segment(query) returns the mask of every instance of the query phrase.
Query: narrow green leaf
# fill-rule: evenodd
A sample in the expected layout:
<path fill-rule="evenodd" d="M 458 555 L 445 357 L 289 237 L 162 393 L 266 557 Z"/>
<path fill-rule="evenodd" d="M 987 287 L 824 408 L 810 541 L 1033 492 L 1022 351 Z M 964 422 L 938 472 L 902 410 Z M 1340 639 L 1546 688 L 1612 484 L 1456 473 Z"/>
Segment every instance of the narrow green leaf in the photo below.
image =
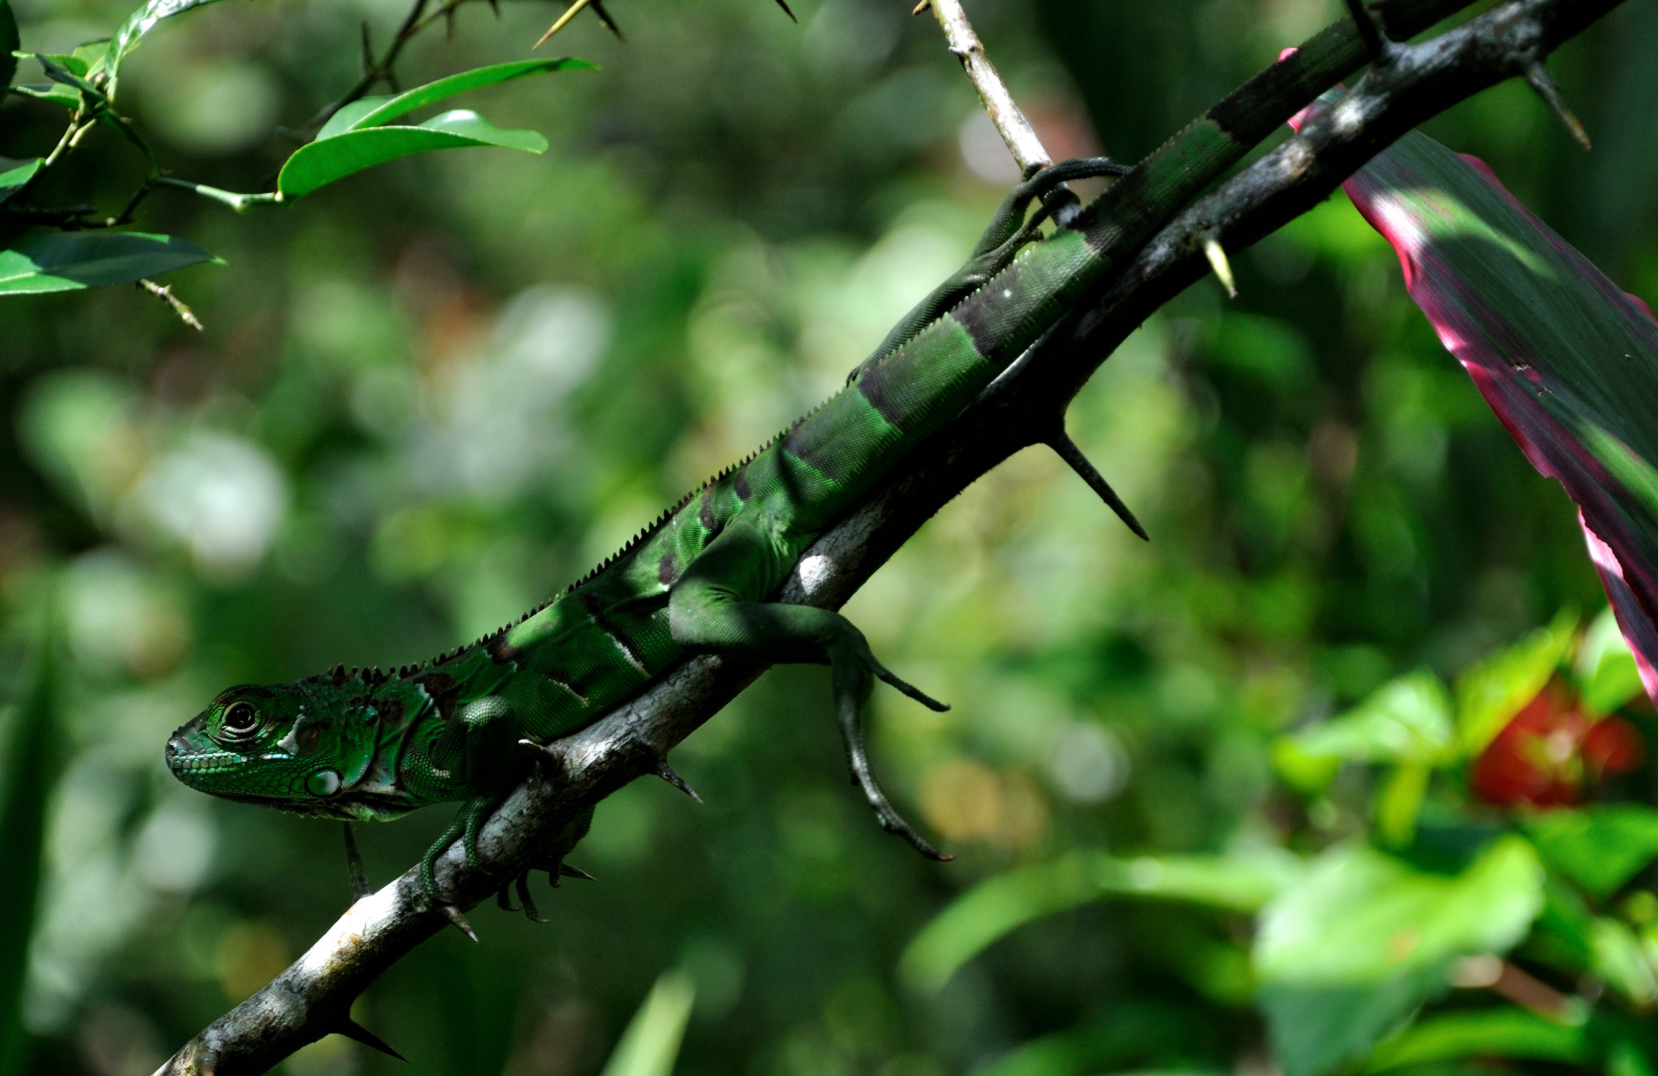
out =
<path fill-rule="evenodd" d="M 84 59 L 78 56 L 70 54 L 50 54 L 36 53 L 36 58 L 42 61 L 50 60 L 68 72 L 80 78 L 85 78 L 90 70 L 90 64 Z"/>
<path fill-rule="evenodd" d="M 25 702 L 15 711 L 4 757 L 5 776 L 0 789 L 0 843 L 7 858 L 6 882 L 0 889 L 0 921 L 6 924 L 0 932 L 0 1072 L 19 1072 L 21 1038 L 20 1005 L 26 972 L 28 947 L 37 910 L 47 798 L 57 773 L 57 680 L 52 603 L 48 598 L 46 620 L 37 651 L 35 681 Z"/>
<path fill-rule="evenodd" d="M 1528 635 L 1518 643 L 1466 671 L 1455 683 L 1458 731 L 1462 751 L 1470 757 L 1482 751 L 1501 730 L 1546 685 L 1570 650 L 1578 620 L 1576 613 L 1562 612 L 1550 625 Z"/>
<path fill-rule="evenodd" d="M 438 150 L 483 146 L 498 146 L 538 154 L 546 151 L 547 140 L 535 131 L 499 129 L 469 110 L 453 110 L 413 127 L 395 126 L 353 130 L 304 146 L 289 158 L 278 176 L 278 190 L 284 199 L 298 198 L 361 170 L 405 156 Z"/>
<path fill-rule="evenodd" d="M 315 140 L 318 141 L 334 137 L 352 130 L 360 119 L 391 99 L 389 95 L 368 96 L 346 104 L 337 110 L 317 133 Z"/>
<path fill-rule="evenodd" d="M 504 63 L 475 69 L 446 77 L 391 97 L 378 99 L 382 102 L 374 108 L 363 113 L 352 124 L 352 129 L 361 129 L 383 125 L 395 118 L 459 93 L 532 75 L 564 70 L 596 70 L 596 66 L 580 58 L 566 57 Z"/>
<path fill-rule="evenodd" d="M 1499 1057 L 1581 1064 L 1592 1059 L 1592 1046 L 1584 1026 L 1559 1022 L 1517 1007 L 1441 1014 L 1427 1019 L 1377 1049 L 1363 1071 L 1374 1072 L 1405 1065 L 1474 1057 Z"/>
<path fill-rule="evenodd" d="M 1287 889 L 1262 910 L 1253 955 L 1263 980 L 1309 986 L 1376 984 L 1414 968 L 1439 965 L 1458 955 L 1505 952 L 1524 937 L 1543 904 L 1543 873 L 1534 850 L 1524 839 L 1513 835 L 1493 841 L 1462 874 L 1429 874 L 1362 844 L 1339 846 L 1321 855 L 1303 882 Z"/>
<path fill-rule="evenodd" d="M 21 42 L 15 15 L 11 9 L 8 0 L 0 0 L 0 89 L 9 86 L 16 73 L 17 59 L 14 53 L 20 48 Z"/>
<path fill-rule="evenodd" d="M 37 158 L 4 172 L 0 172 L 0 205 L 4 204 L 38 172 L 43 164 L 43 158 Z"/>
<path fill-rule="evenodd" d="M 1600 900 L 1611 896 L 1658 855 L 1658 810 L 1635 804 L 1589 806 L 1580 810 L 1556 810 L 1540 814 L 1527 823 L 1526 830 L 1545 862 Z"/>
<path fill-rule="evenodd" d="M 1192 902 L 1235 911 L 1254 911 L 1300 875 L 1300 862 L 1285 853 L 1227 857 L 1175 856 L 1126 860 L 1101 853 L 1077 852 L 1050 862 L 1022 867 L 979 884 L 956 900 L 922 929 L 907 947 L 900 964 L 902 976 L 911 988 L 926 994 L 940 990 L 962 965 L 1006 934 L 1031 921 L 1109 896 L 1136 896 Z"/>
<path fill-rule="evenodd" d="M 135 11 L 117 31 L 110 42 L 104 66 L 112 82 L 117 76 L 120 64 L 138 45 L 142 37 L 150 31 L 159 21 L 215 1 L 211 0 L 149 0 Z"/>
<path fill-rule="evenodd" d="M 662 974 L 624 1032 L 600 1076 L 671 1076 L 695 997 L 695 984 L 684 972 L 672 971 Z"/>
<path fill-rule="evenodd" d="M 0 253 L 0 295 L 51 292 L 130 282 L 166 273 L 205 261 L 223 265 L 222 260 L 195 245 L 172 237 L 132 232 L 62 232 L 28 237 Z"/>

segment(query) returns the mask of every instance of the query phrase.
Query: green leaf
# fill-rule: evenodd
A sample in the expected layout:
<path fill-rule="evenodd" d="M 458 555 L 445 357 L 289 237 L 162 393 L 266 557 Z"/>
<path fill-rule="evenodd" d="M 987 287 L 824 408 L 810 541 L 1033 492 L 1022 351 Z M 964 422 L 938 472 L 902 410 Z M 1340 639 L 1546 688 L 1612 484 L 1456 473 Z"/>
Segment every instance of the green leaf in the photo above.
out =
<path fill-rule="evenodd" d="M 1441 757 L 1452 736 L 1450 701 L 1440 680 L 1424 669 L 1395 680 L 1383 686 L 1353 710 L 1287 737 L 1301 754 L 1313 758 L 1334 758 L 1346 761 L 1375 762 L 1433 762 Z"/>
<path fill-rule="evenodd" d="M 1456 682 L 1455 691 L 1459 740 L 1465 756 L 1478 755 L 1516 714 L 1542 690 L 1570 649 L 1578 621 L 1576 613 L 1562 611 L 1549 626 L 1532 633 L 1513 646 L 1469 669 Z"/>
<path fill-rule="evenodd" d="M 1274 1053 L 1287 1076 L 1319 1076 L 1367 1053 L 1374 1045 L 1409 1021 L 1424 1003 L 1443 994 L 1448 989 L 1443 965 L 1421 967 L 1376 984 L 1329 987 L 1314 987 L 1272 983 L 1262 989 L 1257 1002 L 1265 1016 Z"/>
<path fill-rule="evenodd" d="M 1253 955 L 1262 980 L 1303 985 L 1378 984 L 1412 969 L 1439 965 L 1457 955 L 1505 952 L 1522 938 L 1543 905 L 1543 872 L 1531 845 L 1516 835 L 1494 840 L 1460 875 L 1425 873 L 1363 844 L 1339 846 L 1322 854 L 1305 880 L 1281 893 L 1261 913 Z"/>
<path fill-rule="evenodd" d="M 672 1072 L 695 997 L 695 986 L 690 977 L 682 972 L 667 972 L 660 976 L 623 1034 L 600 1076 L 668 1076 Z"/>
<path fill-rule="evenodd" d="M 1581 689 L 1583 708 L 1590 716 L 1598 717 L 1617 709 L 1642 693 L 1643 689 L 1634 656 L 1617 622 L 1613 610 L 1609 607 L 1597 617 L 1586 632 L 1578 650 L 1575 667 Z"/>
<path fill-rule="evenodd" d="M 21 42 L 17 22 L 7 0 L 0 0 L 0 88 L 8 87 L 15 75 L 17 66 L 17 57 L 13 54 L 20 48 Z"/>
<path fill-rule="evenodd" d="M 355 128 L 359 120 L 393 98 L 389 95 L 364 97 L 340 107 L 328 120 L 319 131 L 315 140 L 319 141 L 343 134 Z"/>
<path fill-rule="evenodd" d="M 564 70 L 596 70 L 595 65 L 581 59 L 566 57 L 504 63 L 471 70 L 446 77 L 391 97 L 379 98 L 380 104 L 364 113 L 352 123 L 352 129 L 361 129 L 383 125 L 395 118 L 459 93 L 532 75 Z"/>
<path fill-rule="evenodd" d="M 1581 1064 L 1590 1060 L 1594 1051 L 1583 1025 L 1562 1023 L 1517 1007 L 1440 1014 L 1424 1020 L 1403 1034 L 1378 1048 L 1365 1068 L 1368 1073 L 1410 1064 L 1487 1056 Z"/>
<path fill-rule="evenodd" d="M 112 84 L 117 77 L 120 64 L 138 45 L 140 41 L 159 21 L 217 1 L 213 0 L 148 0 L 125 21 L 110 41 L 103 68 Z"/>
<path fill-rule="evenodd" d="M 1590 937 L 1593 959 L 1590 970 L 1611 988 L 1635 1005 L 1643 1008 L 1658 1000 L 1658 983 L 1641 941 L 1625 923 L 1608 917 L 1597 917 L 1594 921 Z"/>
<path fill-rule="evenodd" d="M 4 172 L 0 172 L 0 205 L 4 204 L 38 172 L 43 164 L 43 158 L 37 158 Z"/>
<path fill-rule="evenodd" d="M 306 145 L 289 158 L 278 176 L 278 191 L 284 199 L 298 198 L 356 172 L 401 157 L 438 150 L 482 146 L 499 146 L 538 154 L 546 151 L 546 139 L 534 131 L 500 129 L 469 110 L 452 110 L 414 127 L 396 126 L 354 130 Z"/>
<path fill-rule="evenodd" d="M 1590 806 L 1579 810 L 1555 810 L 1538 815 L 1527 823 L 1526 830 L 1545 862 L 1601 900 L 1612 895 L 1658 855 L 1658 810 L 1635 804 Z"/>
<path fill-rule="evenodd" d="M 85 78 L 90 70 L 90 64 L 84 59 L 78 56 L 70 54 L 35 54 L 37 59 L 43 61 L 50 60 L 68 72 L 80 78 Z"/>
<path fill-rule="evenodd" d="M 1378 839 L 1389 848 L 1403 848 L 1411 844 L 1415 836 L 1417 817 L 1424 800 L 1432 770 L 1425 762 L 1407 762 L 1395 768 L 1383 783 L 1375 800 L 1375 820 Z"/>
<path fill-rule="evenodd" d="M 0 295 L 51 292 L 130 282 L 163 274 L 205 261 L 223 265 L 222 260 L 193 244 L 168 236 L 131 232 L 59 232 L 25 238 L 8 250 L 0 251 Z"/>
<path fill-rule="evenodd" d="M 1191 902 L 1236 911 L 1254 911 L 1300 875 L 1300 862 L 1283 852 L 1224 857 L 1174 856 L 1125 860 L 1102 853 L 1077 852 L 1050 862 L 1022 867 L 979 884 L 952 903 L 920 931 L 907 948 L 900 962 L 901 974 L 910 987 L 925 994 L 939 991 L 960 967 L 997 940 L 1028 922 L 1108 896 L 1138 896 Z"/>

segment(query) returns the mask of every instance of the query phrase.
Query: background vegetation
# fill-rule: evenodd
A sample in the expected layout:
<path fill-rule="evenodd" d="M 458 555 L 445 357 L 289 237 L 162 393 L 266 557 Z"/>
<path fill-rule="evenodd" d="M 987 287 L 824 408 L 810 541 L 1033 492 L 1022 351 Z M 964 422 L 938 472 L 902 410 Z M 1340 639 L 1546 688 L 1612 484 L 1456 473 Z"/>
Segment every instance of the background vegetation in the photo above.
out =
<path fill-rule="evenodd" d="M 1458 1071 L 1603 1065 L 1619 1076 L 1649 1072 L 1643 1017 L 1656 1000 L 1648 815 L 1543 812 L 1563 800 L 1654 801 L 1654 762 L 1597 782 L 1607 760 L 1567 735 L 1559 781 L 1506 792 L 1475 778 L 1499 728 L 1560 667 L 1551 713 L 1599 713 L 1578 695 L 1624 675 L 1603 631 L 1575 634 L 1605 604 L 1565 495 L 1533 472 L 1404 294 L 1394 255 L 1339 197 L 1235 261 L 1239 301 L 1206 280 L 1146 324 L 1076 401 L 1070 429 L 1151 530 L 1141 545 L 1044 449 L 1022 454 L 950 505 L 848 607 L 892 668 L 956 706 L 943 716 L 876 694 L 877 763 L 906 806 L 960 858 L 940 868 L 880 832 L 847 785 L 822 669 L 775 670 L 675 754 L 706 807 L 652 781 L 607 800 L 573 862 L 599 876 L 540 900 L 551 926 L 481 910 L 479 947 L 451 931 L 396 967 L 367 993 L 357 1015 L 426 1073 L 584 1076 L 597 1070 L 658 975 L 680 968 L 697 989 L 677 1072 L 792 1076 L 1320 1071 L 1428 1062 Z M 350 901 L 338 827 L 208 799 L 173 782 L 159 760 L 164 737 L 228 683 L 301 677 L 333 663 L 399 665 L 490 630 L 580 574 L 681 493 L 826 396 L 912 302 L 957 265 L 1013 173 L 934 25 L 893 0 L 796 0 L 797 26 L 761 0 L 616 0 L 625 45 L 584 15 L 553 44 L 603 66 L 480 91 L 491 120 L 548 136 L 546 156 L 480 150 L 403 160 L 253 220 L 173 190 L 152 195 L 138 224 L 195 241 L 226 259 L 167 278 L 207 325 L 199 335 L 134 287 L 6 301 L 0 307 L 0 689 L 7 803 L 45 791 L 44 872 L 12 1060 L 20 1072 L 139 1074 L 290 961 Z M 1056 157 L 1096 150 L 1133 160 L 1341 7 L 1325 0 L 984 0 L 970 13 Z M 383 43 L 404 13 L 390 0 L 260 0 L 205 8 L 158 28 L 124 69 L 125 105 L 177 173 L 232 190 L 266 190 L 298 127 L 356 79 L 363 19 Z M 1658 303 L 1658 6 L 1633 3 L 1557 56 L 1553 66 L 1597 145 L 1583 156 L 1522 85 L 1505 84 L 1434 122 L 1430 134 L 1488 160 L 1518 196 L 1630 290 Z M 525 54 L 553 7 L 469 4 L 406 50 L 405 85 Z M 108 33 L 128 12 L 120 0 L 22 0 L 24 47 L 56 53 Z M 82 152 L 100 164 L 51 192 L 57 202 L 120 203 L 142 170 L 115 134 L 97 131 Z M 375 883 L 404 870 L 448 820 L 445 808 L 359 832 Z M 37 156 L 57 138 L 62 110 L 13 97 L 0 104 L 0 155 Z M 1449 702 L 1438 686 L 1519 639 L 1522 649 L 1487 672 L 1503 712 L 1470 735 L 1472 687 Z M 294 1074 L 406 1070 L 334 1037 L 287 1063 Z M 1465 984 L 1434 1004 L 1441 1049 L 1370 1043 L 1452 982 Z M 1428 670 L 1370 709 L 1419 739 L 1321 723 L 1413 670 Z M 1329 981 L 1298 981 L 1308 956 L 1266 944 L 1297 930 L 1333 962 Z M 1363 883 L 1333 897 L 1304 880 L 1345 855 Z M 60 641 L 47 696 L 31 689 L 43 631 Z M 1658 723 L 1637 703 L 1623 708 L 1634 757 Z M 1360 917 L 1364 897 L 1402 887 L 1407 912 Z M 1509 965 L 1452 960 L 1521 943 Z M 1571 826 L 1624 818 L 1617 841 Z M 41 829 L 6 828 L 8 861 Z M 1450 943 L 1418 936 L 1442 912 Z M 1593 873 L 1607 848 L 1632 866 Z"/>

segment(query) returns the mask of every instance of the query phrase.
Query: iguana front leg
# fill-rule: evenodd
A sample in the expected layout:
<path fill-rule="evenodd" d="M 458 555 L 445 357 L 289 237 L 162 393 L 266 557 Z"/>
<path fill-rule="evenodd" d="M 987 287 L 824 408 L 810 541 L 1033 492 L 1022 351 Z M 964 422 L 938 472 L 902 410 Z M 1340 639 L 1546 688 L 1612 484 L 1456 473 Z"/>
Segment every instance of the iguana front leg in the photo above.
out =
<path fill-rule="evenodd" d="M 893 352 L 1000 271 L 1024 245 L 1039 236 L 1038 227 L 1050 210 L 1044 204 L 1027 223 L 1024 217 L 1032 202 L 1045 196 L 1063 182 L 1106 175 L 1122 176 L 1132 168 L 1104 157 L 1071 159 L 1046 167 L 1012 189 L 999 206 L 964 265 L 905 315 L 870 356 L 849 374 L 848 384 Z"/>
<path fill-rule="evenodd" d="M 428 762 L 435 774 L 459 783 L 470 793 L 447 828 L 421 858 L 420 883 L 427 898 L 440 903 L 434 876 L 435 860 L 459 837 L 469 869 L 478 866 L 477 837 L 482 825 L 506 799 L 524 768 L 514 763 L 523 756 L 516 748 L 519 730 L 508 703 L 502 698 L 491 696 L 473 701 L 460 709 L 432 746 Z"/>
<path fill-rule="evenodd" d="M 814 663 L 831 665 L 835 704 L 853 778 L 887 831 L 899 835 L 925 855 L 936 860 L 947 860 L 894 810 L 871 772 L 860 714 L 876 677 L 937 712 L 949 708 L 894 675 L 874 658 L 862 633 L 839 613 L 813 607 L 764 601 L 793 567 L 794 557 L 754 521 L 733 521 L 687 568 L 670 593 L 670 625 L 675 641 L 688 649 L 743 657 L 767 663 Z"/>

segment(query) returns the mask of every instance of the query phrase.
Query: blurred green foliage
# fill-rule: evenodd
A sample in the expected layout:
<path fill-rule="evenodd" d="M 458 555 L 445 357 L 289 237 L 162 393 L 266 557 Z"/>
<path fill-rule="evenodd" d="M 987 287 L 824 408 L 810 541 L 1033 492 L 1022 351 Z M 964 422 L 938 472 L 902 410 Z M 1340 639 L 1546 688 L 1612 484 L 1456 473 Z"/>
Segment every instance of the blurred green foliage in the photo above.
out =
<path fill-rule="evenodd" d="M 776 669 L 675 753 L 705 808 L 652 781 L 606 800 L 574 862 L 599 876 L 540 900 L 552 926 L 480 912 L 481 947 L 450 931 L 369 989 L 355 1014 L 427 1073 L 580 1076 L 597 1072 L 661 972 L 696 985 L 677 1073 L 1060 1076 L 1139 1071 L 1270 1073 L 1418 1065 L 1439 1074 L 1596 1064 L 1616 1076 L 1648 1076 L 1657 900 L 1651 889 L 1653 763 L 1594 785 L 1596 803 L 1530 820 L 1468 800 L 1469 761 L 1553 675 L 1595 716 L 1615 711 L 1651 739 L 1614 638 L 1554 614 L 1603 604 L 1566 496 L 1534 473 L 1404 294 L 1393 254 L 1339 196 L 1235 260 L 1240 300 L 1205 281 L 1145 324 L 1075 402 L 1068 425 L 1154 536 L 1144 547 L 1044 450 L 1024 452 L 948 506 L 847 608 L 892 668 L 957 705 L 943 716 L 877 693 L 876 760 L 894 791 L 960 858 L 939 868 L 880 832 L 847 787 L 821 669 Z M 554 43 L 603 70 L 478 90 L 480 111 L 548 138 L 544 156 L 481 150 L 400 160 L 331 185 L 283 213 L 248 218 L 175 190 L 152 194 L 137 222 L 224 257 L 167 278 L 208 326 L 197 336 L 151 296 L 122 286 L 0 304 L 0 751 L 27 741 L 41 593 L 55 579 L 64 637 L 57 720 L 66 761 L 48 799 L 44 876 L 22 1013 L 28 1072 L 141 1073 L 295 957 L 350 900 L 338 828 L 188 793 L 160 765 L 164 737 L 226 684 L 420 659 L 498 625 L 575 578 L 681 493 L 829 394 L 908 306 L 958 265 L 1012 172 L 934 25 L 882 0 L 800 0 L 797 26 L 758 0 L 615 1 L 625 45 L 583 15 Z M 1053 153 L 1136 157 L 1342 7 L 1331 0 L 986 0 L 970 13 Z M 168 169 L 226 190 L 268 190 L 295 145 L 272 128 L 300 126 L 356 80 L 362 20 L 384 42 L 405 11 L 390 0 L 261 0 L 208 6 L 153 29 L 122 69 L 123 103 Z M 1441 142 L 1485 158 L 1516 194 L 1630 290 L 1658 301 L 1657 6 L 1633 2 L 1552 61 L 1598 148 L 1582 156 L 1522 85 L 1501 85 L 1428 125 Z M 469 5 L 404 51 L 408 85 L 525 55 L 553 5 Z M 65 55 L 130 14 L 119 0 L 17 2 L 23 48 Z M 143 170 L 115 132 L 94 130 L 81 151 L 95 167 L 52 178 L 51 201 L 118 207 Z M 446 808 L 359 833 L 374 882 L 404 871 L 448 820 Z M 51 148 L 62 109 L 12 98 L 0 110 L 0 173 Z M 286 1063 L 295 1075 L 405 1070 L 336 1036 Z M 1424 1002 L 1430 1014 L 1376 1047 Z"/>

